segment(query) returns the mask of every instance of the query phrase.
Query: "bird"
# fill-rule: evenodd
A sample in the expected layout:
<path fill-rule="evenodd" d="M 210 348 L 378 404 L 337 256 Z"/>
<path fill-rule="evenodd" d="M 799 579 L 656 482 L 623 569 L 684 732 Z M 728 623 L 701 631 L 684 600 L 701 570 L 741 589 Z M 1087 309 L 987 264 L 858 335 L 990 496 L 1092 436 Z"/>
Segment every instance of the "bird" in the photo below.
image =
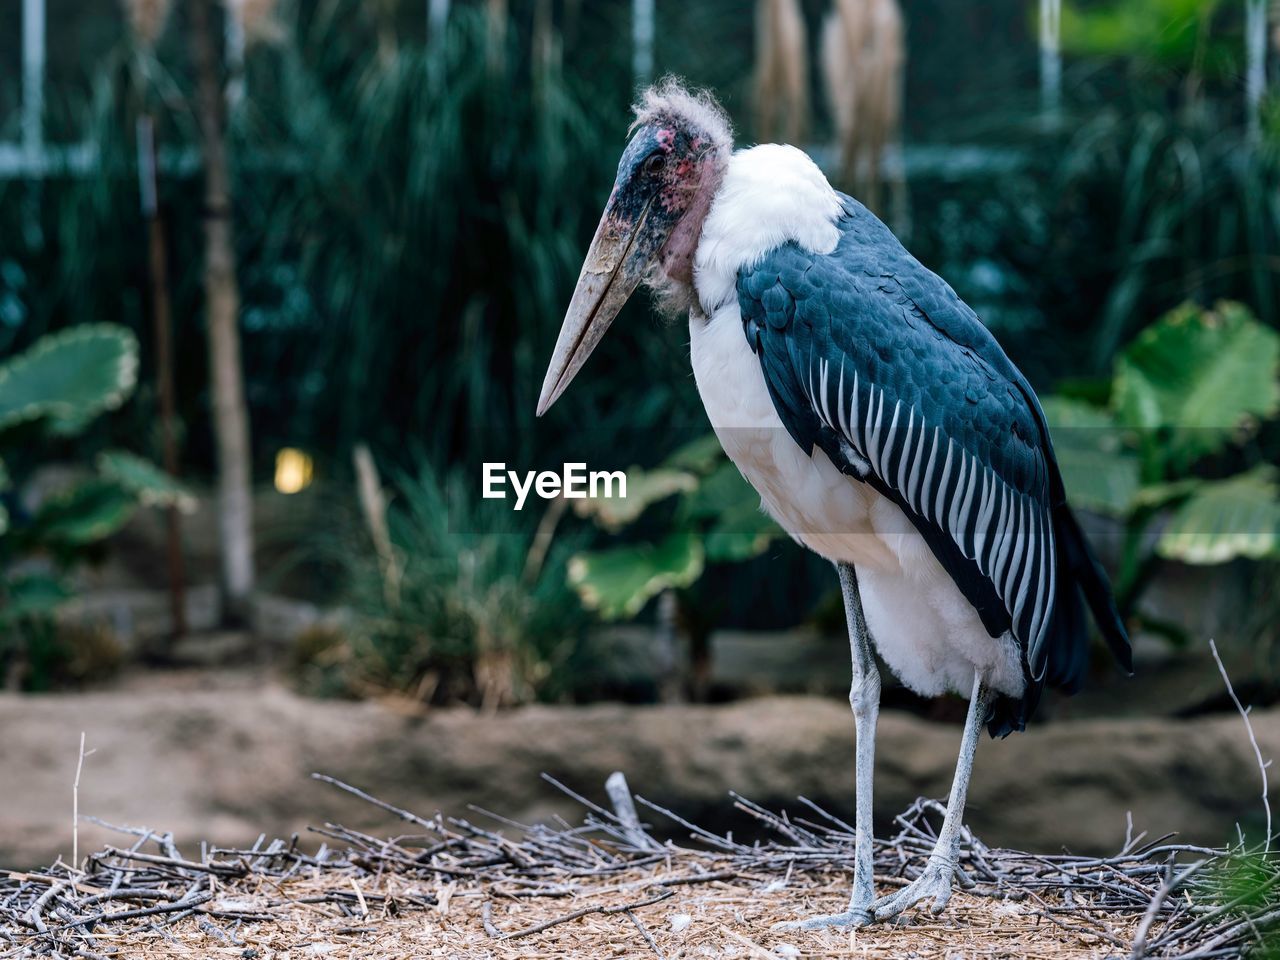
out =
<path fill-rule="evenodd" d="M 994 739 L 1024 729 L 1046 686 L 1073 693 L 1081 686 L 1091 650 L 1086 607 L 1121 668 L 1132 672 L 1130 643 L 1107 578 L 1067 501 L 1045 416 L 1034 390 L 983 323 L 944 280 L 919 262 L 866 206 L 833 188 L 813 159 L 793 145 L 761 144 L 735 150 L 731 122 L 712 94 L 669 77 L 640 94 L 613 188 L 585 258 L 549 363 L 536 411 L 540 417 L 565 391 L 633 292 L 644 284 L 668 312 L 688 312 L 692 372 L 708 418 L 725 452 L 761 497 L 761 506 L 793 539 L 834 564 L 843 596 L 852 657 L 851 703 L 856 739 L 853 886 L 847 910 L 794 921 L 799 928 L 857 927 L 894 918 L 925 901 L 934 915 L 943 912 L 955 883 L 969 885 L 958 866 L 960 829 L 975 749 L 984 725 Z M 875 738 L 881 684 L 877 655 L 907 688 L 928 697 L 953 692 L 969 698 L 956 768 L 937 842 L 916 880 L 892 893 L 874 897 L 872 820 Z"/>

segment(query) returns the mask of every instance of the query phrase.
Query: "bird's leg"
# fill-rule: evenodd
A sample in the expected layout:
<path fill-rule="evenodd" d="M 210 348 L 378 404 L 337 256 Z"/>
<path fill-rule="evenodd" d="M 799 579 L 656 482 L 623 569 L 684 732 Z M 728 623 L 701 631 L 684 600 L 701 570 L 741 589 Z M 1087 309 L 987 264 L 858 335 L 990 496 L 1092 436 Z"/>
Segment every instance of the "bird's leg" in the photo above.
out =
<path fill-rule="evenodd" d="M 855 722 L 856 747 L 855 764 L 855 865 L 853 889 L 849 911 L 868 915 L 873 897 L 873 790 L 875 741 L 880 699 L 881 681 L 871 648 L 870 637 L 864 617 L 855 571 L 851 565 L 840 564 L 839 571 L 851 644 L 852 678 L 849 698 Z"/>
<path fill-rule="evenodd" d="M 856 739 L 855 768 L 855 848 L 853 889 L 849 907 L 845 913 L 819 916 L 782 926 L 794 929 L 815 929 L 833 926 L 862 926 L 872 921 L 873 882 L 873 786 L 875 739 L 879 707 L 881 684 L 862 607 L 855 569 L 851 564 L 837 564 L 845 606 L 851 648 L 852 678 L 849 698 L 854 716 Z"/>
<path fill-rule="evenodd" d="M 973 693 L 970 701 L 954 778 L 942 826 L 930 857 L 920 877 L 901 890 L 877 900 L 872 908 L 875 920 L 885 920 L 896 916 L 904 910 L 925 899 L 932 898 L 931 912 L 936 915 L 944 909 L 951 895 L 951 884 L 959 871 L 958 862 L 959 835 L 973 760 L 982 725 L 986 718 L 991 693 L 975 672 Z"/>

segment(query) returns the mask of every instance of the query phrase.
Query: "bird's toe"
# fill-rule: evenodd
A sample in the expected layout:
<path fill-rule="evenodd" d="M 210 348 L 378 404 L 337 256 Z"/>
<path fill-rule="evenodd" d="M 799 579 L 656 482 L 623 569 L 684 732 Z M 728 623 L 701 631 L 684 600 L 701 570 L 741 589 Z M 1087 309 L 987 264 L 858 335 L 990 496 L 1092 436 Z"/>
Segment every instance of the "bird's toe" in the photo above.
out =
<path fill-rule="evenodd" d="M 935 896 L 933 902 L 930 907 L 930 913 L 935 916 L 940 915 L 945 909 L 951 897 L 951 889 L 949 884 Z"/>
<path fill-rule="evenodd" d="M 944 862 L 931 862 L 918 878 L 900 890 L 879 899 L 872 906 L 872 913 L 876 922 L 892 919 L 918 903 L 931 899 L 930 912 L 936 916 L 944 910 L 951 896 L 951 886 L 955 871 L 952 865 Z"/>
<path fill-rule="evenodd" d="M 874 919 L 869 909 L 852 909 L 841 913 L 816 916 L 778 924 L 773 927 L 777 931 L 810 931 L 833 928 L 853 929 L 869 925 Z"/>

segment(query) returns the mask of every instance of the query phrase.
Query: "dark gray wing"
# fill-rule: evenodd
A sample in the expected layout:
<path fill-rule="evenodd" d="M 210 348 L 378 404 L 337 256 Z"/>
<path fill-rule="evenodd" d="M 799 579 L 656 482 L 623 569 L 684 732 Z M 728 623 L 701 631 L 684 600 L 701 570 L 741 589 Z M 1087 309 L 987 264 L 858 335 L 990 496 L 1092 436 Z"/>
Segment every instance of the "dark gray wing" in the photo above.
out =
<path fill-rule="evenodd" d="M 816 443 L 838 466 L 896 502 L 911 520 L 994 637 L 1010 630 L 1023 649 L 1032 680 L 1042 680 L 1050 666 L 1049 643 L 1058 594 L 1059 554 L 1053 508 L 1061 495 L 1051 448 L 1033 392 L 973 313 L 944 282 L 908 255 L 891 233 L 856 201 L 846 200 L 840 243 L 830 255 L 815 255 L 789 243 L 739 274 L 737 289 L 747 338 L 759 356 L 771 396 L 788 432 L 808 452 Z M 1057 664 L 1053 681 L 1072 684 L 1082 670 L 1082 657 L 1074 655 Z"/>

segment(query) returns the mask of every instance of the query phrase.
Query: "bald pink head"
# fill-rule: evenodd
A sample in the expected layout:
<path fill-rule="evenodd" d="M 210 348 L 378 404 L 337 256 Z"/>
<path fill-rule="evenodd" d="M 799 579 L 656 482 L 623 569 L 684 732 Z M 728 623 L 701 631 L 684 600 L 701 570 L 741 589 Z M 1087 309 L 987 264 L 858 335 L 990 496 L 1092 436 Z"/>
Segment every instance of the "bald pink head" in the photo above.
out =
<path fill-rule="evenodd" d="M 724 112 L 707 92 L 691 93 L 673 79 L 647 90 L 636 107 L 630 140 L 620 160 L 616 180 L 580 274 L 544 382 L 537 411 L 540 416 L 566 388 L 635 288 L 644 280 L 657 289 L 664 300 L 684 305 L 692 299 L 693 261 L 705 219 L 725 171 L 732 148 L 732 132 Z"/>

